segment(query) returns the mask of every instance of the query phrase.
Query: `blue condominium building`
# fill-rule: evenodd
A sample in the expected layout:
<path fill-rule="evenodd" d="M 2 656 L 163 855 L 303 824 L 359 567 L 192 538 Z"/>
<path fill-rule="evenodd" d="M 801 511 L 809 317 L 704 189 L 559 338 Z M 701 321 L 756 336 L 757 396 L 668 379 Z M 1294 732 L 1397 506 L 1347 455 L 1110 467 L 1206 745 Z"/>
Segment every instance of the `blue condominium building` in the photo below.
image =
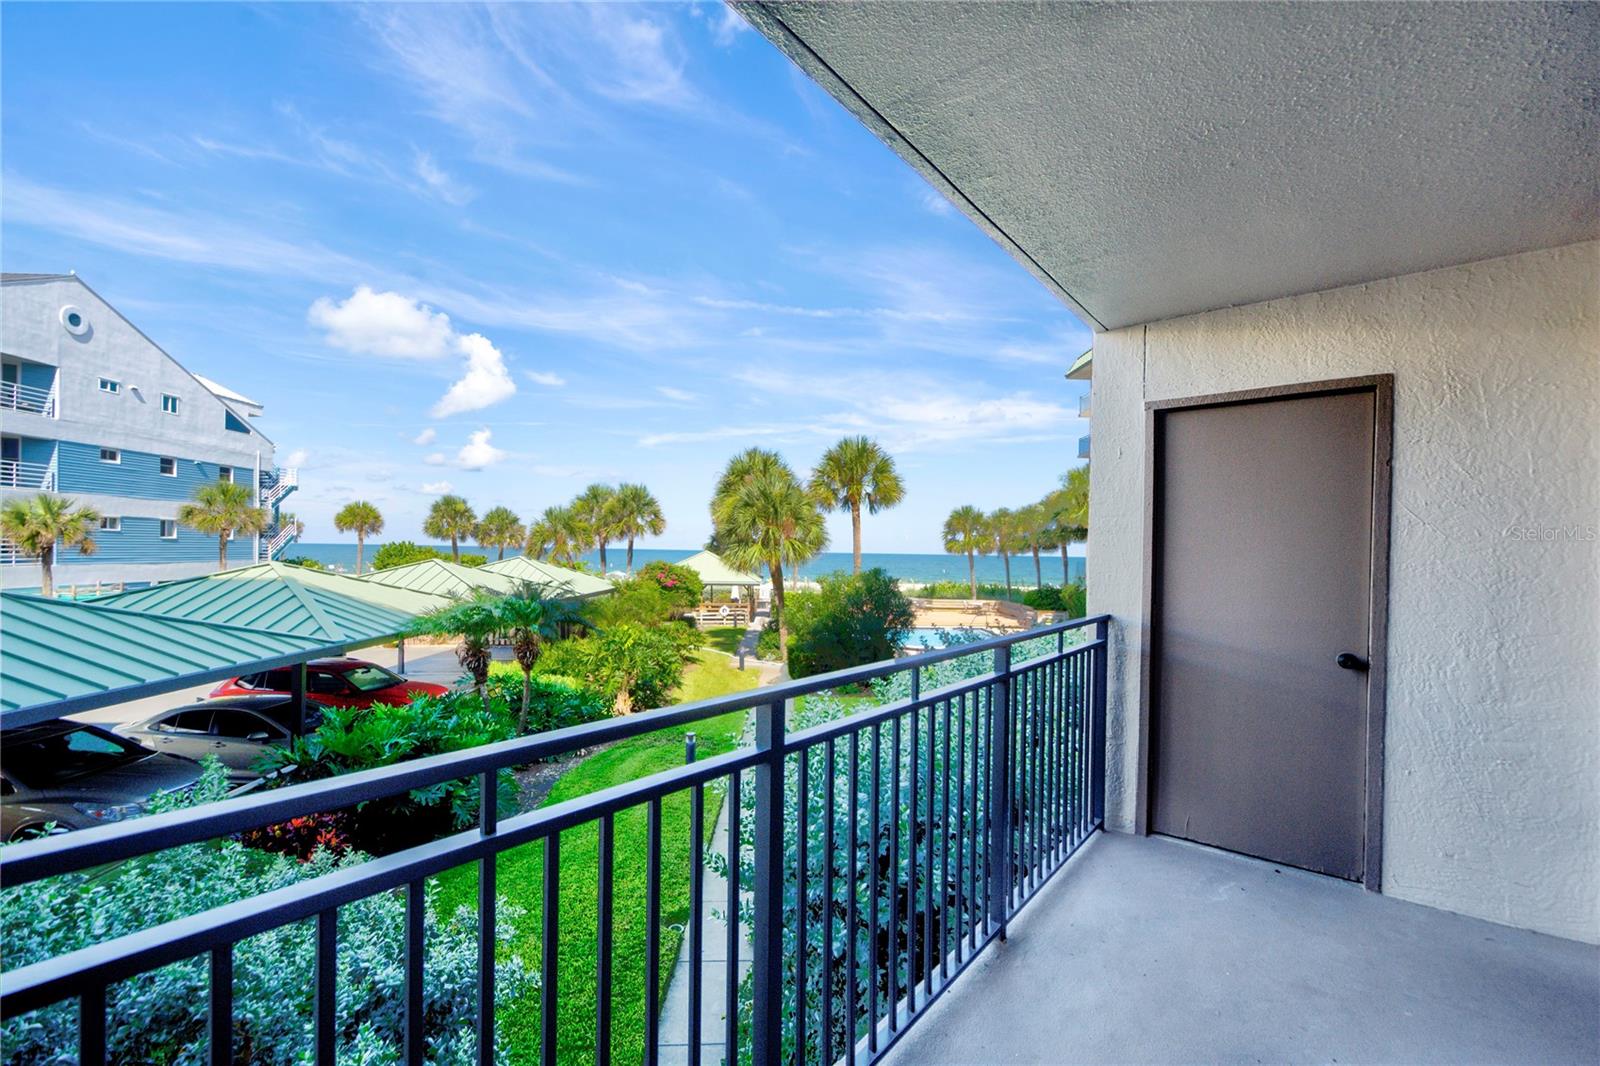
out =
<path fill-rule="evenodd" d="M 58 548 L 55 570 L 57 587 L 162 581 L 209 572 L 218 566 L 218 539 L 177 523 L 178 510 L 203 483 L 226 480 L 251 486 L 273 520 L 266 533 L 229 542 L 228 565 L 239 566 L 277 557 L 296 535 L 291 523 L 280 524 L 280 506 L 297 485 L 296 471 L 275 466 L 275 444 L 257 428 L 261 405 L 185 368 L 75 275 L 0 274 L 0 499 L 49 492 L 95 508 L 102 516 L 92 555 Z M 9 589 L 38 586 L 38 562 L 0 540 L 0 583 Z"/>

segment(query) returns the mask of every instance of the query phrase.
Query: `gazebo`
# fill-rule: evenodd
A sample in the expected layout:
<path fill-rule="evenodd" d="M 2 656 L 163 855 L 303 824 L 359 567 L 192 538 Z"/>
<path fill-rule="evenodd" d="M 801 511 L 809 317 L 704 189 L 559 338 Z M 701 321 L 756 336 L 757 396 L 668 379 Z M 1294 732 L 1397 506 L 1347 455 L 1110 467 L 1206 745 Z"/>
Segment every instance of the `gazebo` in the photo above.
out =
<path fill-rule="evenodd" d="M 757 593 L 763 582 L 760 576 L 735 569 L 714 552 L 705 549 L 675 564 L 696 571 L 704 584 L 704 601 L 693 613 L 697 625 L 749 625 L 757 600 Z"/>

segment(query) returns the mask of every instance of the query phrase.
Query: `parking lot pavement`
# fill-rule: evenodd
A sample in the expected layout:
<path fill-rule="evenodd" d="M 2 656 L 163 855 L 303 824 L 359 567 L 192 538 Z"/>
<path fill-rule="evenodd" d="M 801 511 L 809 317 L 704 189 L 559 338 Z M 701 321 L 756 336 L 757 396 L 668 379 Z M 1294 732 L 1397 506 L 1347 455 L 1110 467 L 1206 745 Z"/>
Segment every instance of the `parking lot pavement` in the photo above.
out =
<path fill-rule="evenodd" d="M 108 728 L 144 720 L 162 712 L 206 697 L 218 682 L 206 684 L 92 710 L 69 716 L 72 720 L 95 724 Z M 407 646 L 405 677 L 452 687 L 461 678 L 462 671 L 456 658 L 455 645 L 419 645 L 412 643 Z M 398 662 L 398 650 L 394 647 L 377 646 L 356 651 L 352 655 L 396 671 Z"/>

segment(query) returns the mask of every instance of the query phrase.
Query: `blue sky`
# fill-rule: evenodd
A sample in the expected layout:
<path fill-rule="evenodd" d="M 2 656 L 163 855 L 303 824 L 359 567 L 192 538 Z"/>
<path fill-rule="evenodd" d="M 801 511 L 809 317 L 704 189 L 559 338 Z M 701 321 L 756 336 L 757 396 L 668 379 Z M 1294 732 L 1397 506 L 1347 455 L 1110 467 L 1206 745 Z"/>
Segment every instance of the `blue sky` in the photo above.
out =
<path fill-rule="evenodd" d="M 1021 505 L 1047 491 L 1076 456 L 1078 385 L 1061 377 L 1090 332 L 1011 259 L 732 12 L 718 5 L 583 6 L 101 5 L 5 4 L 3 15 L 4 164 L 0 227 L 6 271 L 77 272 L 189 368 L 266 404 L 262 428 L 303 471 L 295 506 L 311 540 L 333 540 L 332 511 L 357 496 L 375 501 L 389 518 L 385 538 L 414 537 L 431 496 L 448 486 L 482 509 L 504 503 L 526 517 L 598 480 L 642 480 L 662 499 L 670 525 L 660 547 L 697 547 L 708 533 L 707 493 L 725 458 L 752 443 L 777 448 L 802 470 L 843 433 L 873 434 L 897 455 L 909 491 L 904 505 L 867 521 L 867 550 L 938 551 L 938 526 L 953 505 Z M 833 547 L 848 549 L 848 521 L 834 518 Z"/>

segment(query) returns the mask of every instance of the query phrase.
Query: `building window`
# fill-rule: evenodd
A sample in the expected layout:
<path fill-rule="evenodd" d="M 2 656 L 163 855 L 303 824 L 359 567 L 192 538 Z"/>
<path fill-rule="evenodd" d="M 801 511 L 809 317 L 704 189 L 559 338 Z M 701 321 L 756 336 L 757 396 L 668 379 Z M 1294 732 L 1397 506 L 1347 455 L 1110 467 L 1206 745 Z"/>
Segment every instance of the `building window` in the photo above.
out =
<path fill-rule="evenodd" d="M 233 483 L 234 479 L 234 472 L 232 467 L 228 466 L 219 466 L 218 471 L 218 481 Z"/>
<path fill-rule="evenodd" d="M 161 519 L 159 525 L 159 535 L 161 539 L 175 540 L 177 537 L 177 521 L 173 519 Z"/>
<path fill-rule="evenodd" d="M 99 453 L 100 461 L 106 463 L 121 464 L 121 454 L 118 449 L 102 447 Z"/>
<path fill-rule="evenodd" d="M 161 476 L 173 477 L 177 477 L 177 460 L 172 457 L 159 457 L 159 472 Z"/>
<path fill-rule="evenodd" d="M 121 532 L 121 516 L 103 516 L 100 520 L 100 530 L 103 532 Z"/>
<path fill-rule="evenodd" d="M 225 430 L 247 434 L 251 432 L 250 427 L 230 411 L 225 411 Z"/>
<path fill-rule="evenodd" d="M 113 394 L 120 393 L 121 385 L 119 381 L 103 377 L 99 379 L 99 390 L 106 393 Z"/>
<path fill-rule="evenodd" d="M 162 394 L 162 412 L 176 415 L 179 411 L 179 397 L 169 394 Z"/>

